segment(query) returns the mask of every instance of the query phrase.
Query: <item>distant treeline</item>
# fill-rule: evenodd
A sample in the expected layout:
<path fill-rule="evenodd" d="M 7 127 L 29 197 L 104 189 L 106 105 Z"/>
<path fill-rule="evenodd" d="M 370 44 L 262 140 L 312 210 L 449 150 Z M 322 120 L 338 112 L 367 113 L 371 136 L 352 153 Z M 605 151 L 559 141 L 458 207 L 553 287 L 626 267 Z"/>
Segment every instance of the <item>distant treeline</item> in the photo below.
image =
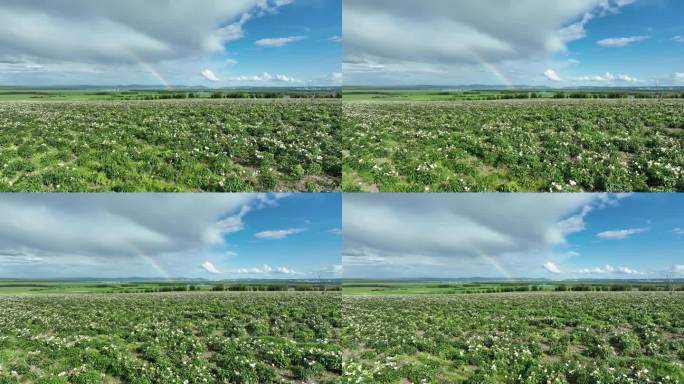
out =
<path fill-rule="evenodd" d="M 684 93 L 664 92 L 585 92 L 580 91 L 576 92 L 555 92 L 552 98 L 561 99 L 565 98 L 576 99 L 615 99 L 628 98 L 645 99 L 668 98 L 684 98 Z M 531 96 L 530 96 L 532 98 L 536 98 Z"/>
<path fill-rule="evenodd" d="M 295 285 L 285 284 L 268 284 L 264 285 L 250 284 L 238 284 L 234 285 L 230 284 L 194 285 L 186 285 L 162 286 L 155 287 L 137 288 L 128 288 L 117 290 L 105 291 L 108 293 L 146 293 L 169 292 L 213 291 L 216 292 L 224 291 L 247 292 L 260 292 L 297 291 L 341 291 L 340 285 L 314 284 L 299 284 Z"/>
<path fill-rule="evenodd" d="M 661 285 L 643 284 L 645 285 L 627 284 L 589 285 L 568 285 L 562 284 L 555 287 L 554 291 L 578 291 L 582 292 L 601 291 L 684 291 L 684 286 L 672 285 Z"/>
<path fill-rule="evenodd" d="M 680 285 L 659 285 L 645 284 L 641 285 L 631 284 L 620 284 L 590 285 L 589 284 L 573 285 L 561 284 L 554 286 L 539 286 L 535 285 L 515 286 L 505 286 L 474 290 L 470 289 L 461 291 L 463 293 L 469 294 L 478 293 L 495 293 L 518 292 L 540 292 L 544 291 L 549 292 L 551 291 L 560 292 L 572 291 L 577 292 L 615 292 L 638 291 L 646 291 L 650 292 L 657 291 L 663 292 L 672 291 L 684 291 L 684 286 Z"/>
<path fill-rule="evenodd" d="M 182 93 L 141 94 L 134 96 L 127 96 L 126 100 L 154 100 L 177 99 L 191 99 L 200 98 L 223 99 L 279 99 L 283 98 L 300 99 L 314 98 L 319 99 L 327 99 L 342 98 L 341 92 L 220 92 L 218 91 L 207 94 L 190 92 Z"/>
<path fill-rule="evenodd" d="M 684 93 L 659 93 L 637 92 L 633 93 L 623 92 L 564 92 L 554 92 L 550 97 L 542 93 L 533 92 L 511 93 L 489 94 L 483 94 L 476 97 L 482 100 L 494 100 L 517 99 L 540 99 L 544 98 L 563 99 L 639 99 L 678 98 L 684 98 Z"/>

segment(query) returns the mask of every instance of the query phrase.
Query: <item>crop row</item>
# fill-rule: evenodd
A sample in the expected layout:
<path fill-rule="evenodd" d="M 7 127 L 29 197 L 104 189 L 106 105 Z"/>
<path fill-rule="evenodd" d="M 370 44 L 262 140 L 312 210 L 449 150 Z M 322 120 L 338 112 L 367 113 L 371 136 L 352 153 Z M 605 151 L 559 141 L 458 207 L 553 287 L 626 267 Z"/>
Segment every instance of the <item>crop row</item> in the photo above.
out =
<path fill-rule="evenodd" d="M 11 296 L 0 297 L 0 383 L 34 383 L 38 384 L 77 383 L 242 383 L 323 382 L 332 381 L 341 374 L 341 353 L 338 340 L 341 322 L 339 293 L 172 293 L 137 295 L 115 294 Z"/>
<path fill-rule="evenodd" d="M 344 298 L 344 321 L 342 343 L 345 353 L 343 382 L 396 383 L 535 383 L 581 384 L 642 383 L 684 383 L 684 293 L 559 293 L 466 295 L 431 295 L 386 297 L 370 297 L 356 296 Z"/>
<path fill-rule="evenodd" d="M 307 191 L 330 191 L 338 189 L 341 175 L 340 101 L 285 100 L 185 100 L 181 101 L 81 102 L 0 102 L 0 191 Z"/>
<path fill-rule="evenodd" d="M 502 191 L 683 191 L 684 184 L 684 102 L 680 100 L 594 100 L 588 101 L 540 100 L 535 101 L 455 102 L 345 102 L 343 108 L 343 190 L 349 191 Z"/>

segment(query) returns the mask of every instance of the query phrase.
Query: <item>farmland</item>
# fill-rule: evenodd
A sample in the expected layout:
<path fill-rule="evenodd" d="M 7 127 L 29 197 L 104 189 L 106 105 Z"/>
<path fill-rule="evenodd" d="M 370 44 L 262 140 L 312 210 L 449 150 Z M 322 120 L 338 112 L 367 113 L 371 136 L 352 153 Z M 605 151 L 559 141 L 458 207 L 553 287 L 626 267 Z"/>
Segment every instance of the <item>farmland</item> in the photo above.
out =
<path fill-rule="evenodd" d="M 242 383 L 325 382 L 338 380 L 341 373 L 341 355 L 338 339 L 341 323 L 339 293 L 192 292 L 188 293 L 29 295 L 0 295 L 0 383 L 220 383 Z"/>
<path fill-rule="evenodd" d="M 599 100 L 546 99 L 537 100 L 453 101 L 345 101 L 343 107 L 343 174 L 342 187 L 344 191 L 449 191 L 453 192 L 474 191 L 684 191 L 684 101 L 677 99 L 640 100 L 635 99 Z"/>
<path fill-rule="evenodd" d="M 344 295 L 361 295 L 366 296 L 440 294 L 470 294 L 520 292 L 564 292 L 568 291 L 583 292 L 605 292 L 636 291 L 651 292 L 684 291 L 684 280 L 679 279 L 667 282 L 661 281 L 646 282 L 640 281 L 616 281 L 612 280 L 602 281 L 565 281 L 561 282 L 544 280 L 514 281 L 507 282 L 487 281 L 476 281 L 466 282 L 451 280 L 442 281 L 436 280 L 429 281 L 419 280 L 391 280 L 383 281 L 346 279 L 343 284 Z"/>
<path fill-rule="evenodd" d="M 185 100 L 79 101 L 6 101 L 0 103 L 0 191 L 201 191 L 224 192 L 251 191 L 338 191 L 341 174 L 340 102 L 332 100 L 273 100 L 183 99 Z"/>
<path fill-rule="evenodd" d="M 192 292 L 207 291 L 218 292 L 223 291 L 250 292 L 267 291 L 271 292 L 288 291 L 337 291 L 341 290 L 340 284 L 334 280 L 314 282 L 261 280 L 224 282 L 200 280 L 196 281 L 157 281 L 153 280 L 147 281 L 93 281 L 75 280 L 71 281 L 57 280 L 18 280 L 0 279 L 0 295 L 7 295 L 20 294 L 25 295 L 58 294 L 103 293 L 147 293 L 170 292 Z"/>
<path fill-rule="evenodd" d="M 342 339 L 344 354 L 344 380 L 348 382 L 405 383 L 678 383 L 684 382 L 684 292 L 531 292 L 458 295 L 345 295 L 343 300 L 344 328 Z"/>

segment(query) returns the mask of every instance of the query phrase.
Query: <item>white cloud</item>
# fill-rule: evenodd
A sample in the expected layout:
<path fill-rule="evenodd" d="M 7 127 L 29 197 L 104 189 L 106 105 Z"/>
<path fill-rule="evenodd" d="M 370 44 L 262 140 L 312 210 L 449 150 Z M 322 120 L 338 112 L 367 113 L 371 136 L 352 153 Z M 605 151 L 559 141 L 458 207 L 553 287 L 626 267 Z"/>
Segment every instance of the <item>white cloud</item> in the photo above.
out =
<path fill-rule="evenodd" d="M 193 0 L 179 0 L 170 2 L 126 0 L 98 2 L 87 0 L 73 0 L 66 2 L 49 2 L 38 0 L 1 2 L 0 7 L 0 22 L 5 26 L 0 33 L 0 54 L 19 52 L 27 56 L 45 60 L 99 63 L 120 63 L 155 62 L 186 57 L 192 55 L 222 51 L 224 42 L 242 37 L 241 27 L 252 15 L 262 9 L 278 6 L 272 2 L 261 0 L 205 0 L 200 7 Z M 232 22 L 226 26 L 222 26 L 227 20 Z"/>
<path fill-rule="evenodd" d="M 650 36 L 630 36 L 632 37 L 612 38 L 608 38 L 597 41 L 597 45 L 604 47 L 624 47 L 633 43 L 642 41 L 646 40 L 650 38 Z"/>
<path fill-rule="evenodd" d="M 201 71 L 201 75 L 207 80 L 214 82 L 220 81 L 218 77 L 214 74 L 214 72 L 209 69 L 205 69 Z"/>
<path fill-rule="evenodd" d="M 7 27 L 0 30 L 0 79 L 6 85 L 129 84 L 163 85 L 186 84 L 207 65 L 209 58 L 226 50 L 226 44 L 244 37 L 247 22 L 261 16 L 277 13 L 283 2 L 279 0 L 205 0 L 199 7 L 194 0 L 178 0 L 171 2 L 160 0 L 139 1 L 135 0 L 98 1 L 82 0 L 56 1 L 30 0 L 20 1 L 11 0 L 0 2 L 0 23 Z M 21 62 L 10 64 L 8 58 L 19 58 Z"/>
<path fill-rule="evenodd" d="M 240 18 L 240 20 L 225 26 L 218 29 L 214 32 L 217 38 L 223 43 L 225 43 L 243 38 L 245 33 L 244 32 L 243 27 L 253 16 L 249 13 L 244 13 Z"/>
<path fill-rule="evenodd" d="M 260 75 L 248 76 L 241 76 L 232 78 L 230 79 L 234 81 L 249 82 L 298 82 L 300 81 L 290 76 L 279 74 L 273 75 L 267 72 L 265 72 Z"/>
<path fill-rule="evenodd" d="M 557 82 L 562 81 L 562 80 L 558 74 L 552 69 L 546 69 L 544 72 L 545 77 L 549 80 L 552 81 Z"/>
<path fill-rule="evenodd" d="M 255 45 L 259 47 L 271 48 L 276 47 L 281 47 L 289 44 L 293 42 L 304 40 L 307 36 L 288 36 L 290 37 L 268 38 L 260 39 L 255 42 Z"/>
<path fill-rule="evenodd" d="M 252 207 L 250 205 L 246 205 L 241 207 L 240 211 L 232 215 L 226 217 L 218 221 L 214 225 L 214 230 L 210 233 L 210 237 L 207 238 L 207 242 L 214 244 L 222 244 L 225 236 L 232 233 L 240 231 L 244 229 L 244 224 L 243 219 L 246 214 L 251 211 Z"/>
<path fill-rule="evenodd" d="M 35 256 L 33 254 L 22 251 L 11 249 L 6 249 L 4 250 L 0 250 L 0 265 L 18 265 L 35 264 L 44 262 L 44 258 Z"/>
<path fill-rule="evenodd" d="M 229 59 L 231 58 L 225 60 L 225 63 L 229 65 L 235 65 L 239 63 L 237 60 L 233 59 Z"/>
<path fill-rule="evenodd" d="M 568 59 L 568 63 L 573 65 L 577 65 L 581 63 L 582 62 L 576 59 L 574 59 L 570 58 L 572 59 Z"/>
<path fill-rule="evenodd" d="M 342 42 L 342 38 L 340 36 L 336 35 L 329 37 L 328 40 L 332 42 L 340 43 Z"/>
<path fill-rule="evenodd" d="M 241 268 L 234 271 L 232 273 L 241 274 L 266 275 L 279 274 L 292 275 L 296 275 L 301 274 L 296 271 L 289 268 L 280 266 L 278 267 L 272 267 L 265 263 L 262 267 L 246 268 Z"/>
<path fill-rule="evenodd" d="M 275 78 L 277 81 L 286 82 L 293 82 L 296 80 L 286 75 L 278 74 L 277 75 L 276 73 Z"/>
<path fill-rule="evenodd" d="M 630 275 L 639 274 L 639 272 L 635 270 L 628 267 L 614 267 L 610 265 L 606 264 L 606 265 L 602 267 L 588 268 L 584 268 L 577 271 L 577 273 L 584 274 L 617 274 Z"/>
<path fill-rule="evenodd" d="M 631 82 L 636 82 L 639 80 L 635 78 L 627 75 L 621 74 L 617 76 L 618 81 Z"/>
<path fill-rule="evenodd" d="M 114 194 L 49 194 L 41 195 L 17 194 L 0 198 L 0 271 L 23 277 L 63 276 L 139 276 L 143 273 L 158 275 L 160 266 L 180 276 L 206 260 L 206 254 L 213 246 L 226 244 L 225 235 L 242 229 L 241 219 L 248 209 L 258 203 L 257 194 L 130 194 L 124 197 Z M 34 265 L 32 270 L 20 269 L 19 262 Z M 13 269 L 7 269 L 8 264 L 14 265 Z"/>
<path fill-rule="evenodd" d="M 544 263 L 543 266 L 547 271 L 551 273 L 558 274 L 562 273 L 560 269 L 557 265 L 550 261 L 548 261 Z"/>
<path fill-rule="evenodd" d="M 201 267 L 208 272 L 214 274 L 219 274 L 221 273 L 212 262 L 208 261 L 206 261 L 201 264 Z"/>
<path fill-rule="evenodd" d="M 340 228 L 333 228 L 328 231 L 328 232 L 336 235 L 342 235 L 342 232 Z"/>
<path fill-rule="evenodd" d="M 675 81 L 683 81 L 684 83 L 684 72 L 678 72 L 674 74 L 673 77 Z"/>
<path fill-rule="evenodd" d="M 225 256 L 230 257 L 235 257 L 239 255 L 237 252 L 231 251 L 226 251 L 225 254 Z"/>
<path fill-rule="evenodd" d="M 291 4 L 295 1 L 293 0 L 274 0 L 274 5 L 277 7 L 279 7 Z M 621 1 L 625 1 L 627 0 L 623 0 Z"/>
<path fill-rule="evenodd" d="M 346 276 L 359 277 L 411 275 L 432 276 L 482 276 L 482 272 L 499 274 L 516 270 L 523 275 L 536 265 L 543 265 L 551 248 L 566 246 L 566 236 L 585 229 L 584 219 L 593 207 L 604 204 L 601 196 L 592 194 L 534 195 L 527 194 L 495 195 L 439 194 L 351 194 L 344 196 L 343 213 L 343 262 Z"/>
<path fill-rule="evenodd" d="M 630 229 L 613 230 L 605 231 L 601 232 L 596 235 L 598 238 L 610 240 L 618 240 L 625 239 L 633 235 L 641 233 L 648 231 L 648 228 L 632 228 Z"/>
<path fill-rule="evenodd" d="M 560 221 L 557 226 L 563 235 L 571 234 L 583 231 L 585 228 L 585 224 L 584 219 L 588 213 L 592 212 L 593 206 L 589 205 L 584 205 L 580 212 L 574 215 Z"/>
<path fill-rule="evenodd" d="M 615 5 L 618 7 L 620 7 L 631 4 L 636 2 L 636 0 L 616 0 Z M 616 11 L 615 9 L 614 11 Z"/>
<path fill-rule="evenodd" d="M 684 36 L 680 35 L 676 35 L 678 36 L 673 36 L 671 40 L 676 42 L 683 43 L 684 43 Z"/>
<path fill-rule="evenodd" d="M 382 79 L 417 82 L 423 77 L 444 83 L 446 77 L 457 77 L 466 81 L 473 81 L 473 71 L 481 72 L 482 64 L 492 64 L 498 68 L 497 72 L 506 74 L 505 67 L 515 62 L 544 61 L 554 54 L 567 52 L 567 43 L 586 36 L 585 25 L 592 19 L 614 13 L 627 4 L 623 1 L 605 0 L 577 0 L 555 1 L 537 0 L 499 1 L 459 0 L 457 7 L 450 0 L 427 0 L 412 2 L 398 2 L 394 0 L 344 0 L 343 5 L 344 54 L 343 65 L 345 75 L 352 78 L 349 84 L 358 83 L 360 78 L 378 82 L 376 73 L 383 73 Z"/>
<path fill-rule="evenodd" d="M 568 252 L 567 251 L 567 255 L 571 257 L 576 257 L 582 255 L 578 252 L 572 251 Z"/>
<path fill-rule="evenodd" d="M 679 228 L 678 226 L 677 228 L 673 228 L 671 232 L 677 234 L 684 234 L 684 228 Z"/>
<path fill-rule="evenodd" d="M 616 81 L 625 82 L 639 82 L 639 79 L 623 74 L 615 75 L 610 72 L 606 72 L 604 75 L 588 76 L 582 76 L 576 79 L 578 81 L 604 82 L 618 82 Z"/>
<path fill-rule="evenodd" d="M 342 83 L 343 81 L 343 74 L 340 72 L 334 72 L 331 74 L 331 78 L 333 82 L 338 83 Z"/>
<path fill-rule="evenodd" d="M 294 234 L 298 234 L 307 230 L 304 228 L 289 228 L 291 229 L 272 230 L 264 231 L 256 233 L 255 237 L 259 239 L 269 240 L 282 239 Z"/>
<path fill-rule="evenodd" d="M 672 273 L 680 275 L 684 275 L 684 265 L 673 265 L 673 266 L 669 268 L 667 272 L 670 273 Z"/>
<path fill-rule="evenodd" d="M 618 266 L 617 271 L 619 274 L 639 274 L 639 272 L 633 269 L 631 269 L 627 267 L 619 267 Z"/>

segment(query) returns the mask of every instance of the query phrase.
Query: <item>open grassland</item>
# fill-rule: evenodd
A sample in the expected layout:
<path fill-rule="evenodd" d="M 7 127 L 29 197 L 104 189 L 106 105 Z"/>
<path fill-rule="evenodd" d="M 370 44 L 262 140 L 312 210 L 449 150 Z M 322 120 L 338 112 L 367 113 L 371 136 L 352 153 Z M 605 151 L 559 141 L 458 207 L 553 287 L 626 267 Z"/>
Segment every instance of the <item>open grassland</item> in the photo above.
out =
<path fill-rule="evenodd" d="M 286 291 L 337 291 L 341 290 L 340 284 L 333 282 L 322 282 L 314 283 L 293 281 L 287 282 L 262 281 L 238 282 L 179 281 L 151 281 L 147 282 L 133 281 L 124 282 L 108 281 L 88 281 L 8 280 L 0 279 L 0 295 L 11 295 L 24 294 L 29 295 L 52 294 L 107 293 L 142 293 L 210 291 L 215 292 L 223 291 L 248 292 L 267 291 L 271 292 Z"/>
<path fill-rule="evenodd" d="M 634 291 L 649 292 L 658 291 L 662 292 L 677 291 L 684 291 L 684 282 L 680 280 L 668 282 L 642 282 L 626 281 L 620 282 L 616 281 L 572 282 L 531 281 L 525 282 L 468 282 L 446 281 L 401 281 L 393 280 L 383 281 L 361 280 L 345 280 L 343 284 L 344 295 L 409 295 L 432 294 L 471 294 L 517 292 L 564 292 L 568 291 L 581 292 L 615 292 Z"/>
<path fill-rule="evenodd" d="M 17 87 L 0 87 L 0 101 L 71 101 L 96 100 L 157 100 L 180 99 L 193 99 L 210 98 L 215 99 L 226 98 L 237 99 L 251 98 L 255 99 L 296 98 L 340 98 L 341 94 L 335 89 L 299 90 L 289 88 L 255 89 L 212 90 L 200 88 L 196 89 L 189 88 L 160 90 L 156 89 L 98 89 L 94 88 L 88 89 L 36 89 Z"/>
<path fill-rule="evenodd" d="M 532 88 L 526 89 L 462 89 L 458 87 L 448 88 L 391 88 L 387 89 L 360 87 L 346 87 L 343 91 L 343 99 L 350 101 L 452 101 L 477 100 L 546 99 L 625 99 L 634 98 L 641 99 L 684 98 L 684 88 L 661 89 L 657 91 L 650 89 L 622 88 L 570 89 L 552 89 L 542 88 L 536 89 Z"/>
<path fill-rule="evenodd" d="M 341 373 L 342 358 L 338 340 L 341 324 L 341 298 L 339 293 L 174 293 L 146 294 L 0 296 L 0 384 L 33 383 L 37 384 L 78 383 L 320 383 L 338 380 Z"/>
<path fill-rule="evenodd" d="M 343 102 L 343 173 L 342 188 L 346 191 L 665 191 L 684 191 L 684 100 L 515 100 L 447 102 Z"/>
<path fill-rule="evenodd" d="M 351 383 L 536 383 L 608 384 L 615 383 L 684 383 L 684 294 L 660 292 L 594 292 L 590 293 L 562 292 L 558 293 L 512 293 L 481 295 L 463 295 L 345 296 L 343 301 L 344 327 L 343 339 L 344 357 L 344 381 Z"/>
<path fill-rule="evenodd" d="M 0 102 L 0 191 L 331 191 L 339 189 L 341 166 L 340 102 L 328 100 L 194 100 L 41 102 Z"/>

